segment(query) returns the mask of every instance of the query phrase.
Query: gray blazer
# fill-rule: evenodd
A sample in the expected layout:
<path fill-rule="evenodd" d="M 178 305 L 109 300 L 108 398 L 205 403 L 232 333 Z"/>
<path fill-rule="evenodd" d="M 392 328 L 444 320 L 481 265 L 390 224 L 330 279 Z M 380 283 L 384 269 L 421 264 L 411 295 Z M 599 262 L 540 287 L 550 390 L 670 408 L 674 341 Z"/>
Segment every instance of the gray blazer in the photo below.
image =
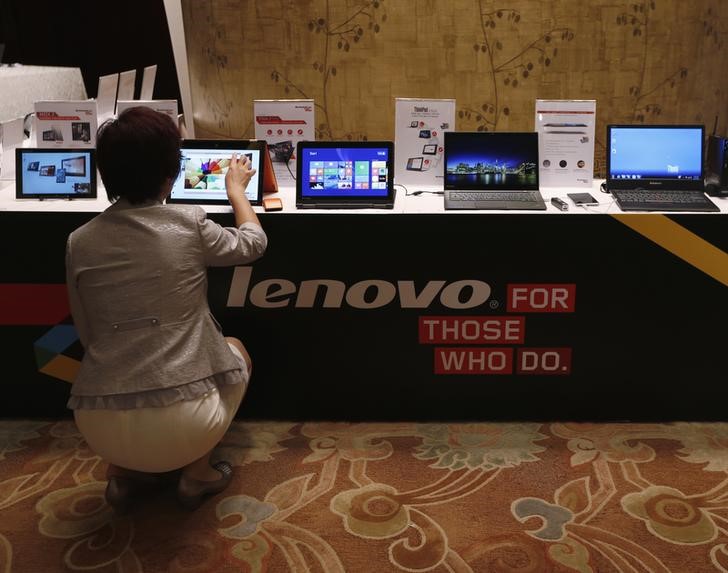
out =
<path fill-rule="evenodd" d="M 71 393 L 78 396 L 103 396 L 133 393 L 177 386 L 239 368 L 239 363 L 230 350 L 208 306 L 206 267 L 245 264 L 259 258 L 267 248 L 267 236 L 257 224 L 247 223 L 238 228 L 225 228 L 206 218 L 205 210 L 197 206 L 165 205 L 155 202 L 133 205 L 122 199 L 69 236 L 66 254 L 67 283 L 72 314 L 85 353 Z"/>

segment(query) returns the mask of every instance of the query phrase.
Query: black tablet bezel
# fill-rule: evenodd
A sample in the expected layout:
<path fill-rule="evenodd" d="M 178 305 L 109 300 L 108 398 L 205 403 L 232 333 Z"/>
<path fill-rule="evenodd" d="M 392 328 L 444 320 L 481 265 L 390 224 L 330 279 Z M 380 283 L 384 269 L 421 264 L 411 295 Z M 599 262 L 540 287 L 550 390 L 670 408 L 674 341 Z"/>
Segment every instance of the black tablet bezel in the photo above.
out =
<path fill-rule="evenodd" d="M 259 164 L 253 166 L 257 171 L 257 188 L 253 199 L 249 198 L 251 205 L 256 206 L 262 205 L 263 194 L 264 190 L 265 168 L 264 154 L 268 153 L 266 142 L 262 140 L 220 140 L 186 139 L 182 141 L 181 149 L 210 149 L 228 151 L 230 156 L 234 153 L 242 154 L 246 151 L 255 150 L 259 151 Z M 230 205 L 227 197 L 220 199 L 181 198 L 170 195 L 165 202 L 172 204 L 221 205 Z"/>
<path fill-rule="evenodd" d="M 16 185 L 16 199 L 93 199 L 97 198 L 97 183 L 96 150 L 92 148 L 29 148 L 17 147 L 16 152 L 16 171 L 15 175 Z M 88 162 L 87 169 L 89 181 L 89 191 L 85 193 L 46 193 L 38 194 L 26 192 L 23 185 L 23 156 L 28 155 L 39 155 L 46 154 L 69 156 L 69 154 L 74 155 L 88 154 Z M 66 174 L 67 178 L 76 176 Z M 56 172 L 63 167 L 57 167 Z M 38 172 L 43 166 L 39 165 Z"/>
<path fill-rule="evenodd" d="M 394 185 L 394 144 L 390 141 L 299 141 L 297 145 L 297 152 L 296 201 L 297 205 L 314 204 L 324 205 L 328 203 L 337 204 L 350 201 L 353 205 L 359 203 L 390 205 L 394 203 L 395 196 Z M 302 172 L 304 161 L 302 160 L 304 149 L 316 149 L 331 148 L 354 149 L 374 148 L 387 149 L 387 194 L 383 196 L 377 196 L 363 195 L 342 197 L 338 195 L 318 195 L 314 197 L 303 197 L 302 188 L 302 181 L 309 179 L 307 174 L 304 179 Z"/>

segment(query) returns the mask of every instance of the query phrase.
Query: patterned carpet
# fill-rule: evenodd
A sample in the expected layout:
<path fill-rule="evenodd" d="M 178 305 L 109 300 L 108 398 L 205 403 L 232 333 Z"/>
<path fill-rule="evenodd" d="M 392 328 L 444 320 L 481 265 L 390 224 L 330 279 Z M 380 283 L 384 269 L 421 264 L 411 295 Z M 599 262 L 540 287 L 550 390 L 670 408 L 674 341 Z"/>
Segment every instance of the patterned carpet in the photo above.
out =
<path fill-rule="evenodd" d="M 236 472 L 232 487 L 191 514 L 178 508 L 171 492 L 162 492 L 124 517 L 115 517 L 103 500 L 105 465 L 89 451 L 71 421 L 0 421 L 0 573 L 79 571 L 100 573 L 349 572 L 379 573 L 404 571 L 514 573 L 572 572 L 677 573 L 728 572 L 728 423 L 621 424 L 511 423 L 444 424 L 384 423 L 374 424 L 235 422 L 218 454 L 234 463 Z"/>

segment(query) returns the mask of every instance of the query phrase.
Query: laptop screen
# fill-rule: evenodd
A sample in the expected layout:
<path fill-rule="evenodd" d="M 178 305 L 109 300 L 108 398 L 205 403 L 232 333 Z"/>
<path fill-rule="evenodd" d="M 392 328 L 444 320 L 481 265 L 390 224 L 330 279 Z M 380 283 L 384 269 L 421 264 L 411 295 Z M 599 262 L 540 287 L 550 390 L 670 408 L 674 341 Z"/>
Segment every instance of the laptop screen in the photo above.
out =
<path fill-rule="evenodd" d="M 692 182 L 702 183 L 703 175 L 702 163 L 703 151 L 703 126 L 653 126 L 645 125 L 625 126 L 609 125 L 607 129 L 608 133 L 607 175 L 609 180 L 618 183 L 623 182 L 629 184 L 636 181 L 642 186 L 651 181 L 680 182 L 688 184 Z"/>
<path fill-rule="evenodd" d="M 445 169 L 444 180 L 445 189 L 490 190 L 539 190 L 538 164 L 538 134 L 534 132 L 521 133 L 477 132 L 446 132 L 444 136 L 445 146 Z"/>
<path fill-rule="evenodd" d="M 167 201 L 171 203 L 214 204 L 229 204 L 224 181 L 233 153 L 247 156 L 256 172 L 246 188 L 246 195 L 252 205 L 260 205 L 262 200 L 263 157 L 264 143 L 250 140 L 183 140 L 181 148 L 182 156 L 180 174 L 173 186 L 171 194 Z"/>
<path fill-rule="evenodd" d="M 365 198 L 384 199 L 392 197 L 393 173 L 393 150 L 391 142 L 300 142 L 297 159 L 299 200 L 324 198 L 349 199 Z"/>

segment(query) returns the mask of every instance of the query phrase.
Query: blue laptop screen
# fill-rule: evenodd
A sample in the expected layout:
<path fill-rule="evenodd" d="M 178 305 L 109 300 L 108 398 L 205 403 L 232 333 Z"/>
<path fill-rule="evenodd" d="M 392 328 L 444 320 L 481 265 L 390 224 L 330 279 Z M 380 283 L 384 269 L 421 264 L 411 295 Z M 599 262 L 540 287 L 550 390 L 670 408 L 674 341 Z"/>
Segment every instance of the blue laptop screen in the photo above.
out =
<path fill-rule="evenodd" d="M 300 185 L 302 197 L 387 197 L 390 180 L 393 174 L 389 172 L 389 149 L 374 147 L 322 147 L 313 148 L 305 147 L 298 158 L 301 181 Z"/>
<path fill-rule="evenodd" d="M 496 190 L 529 189 L 538 189 L 538 133 L 488 132 L 445 132 L 445 189 Z"/>
<path fill-rule="evenodd" d="M 702 147 L 703 129 L 698 126 L 655 127 L 645 126 L 610 126 L 609 172 L 608 177 L 612 179 L 667 179 L 700 180 L 702 176 Z"/>

